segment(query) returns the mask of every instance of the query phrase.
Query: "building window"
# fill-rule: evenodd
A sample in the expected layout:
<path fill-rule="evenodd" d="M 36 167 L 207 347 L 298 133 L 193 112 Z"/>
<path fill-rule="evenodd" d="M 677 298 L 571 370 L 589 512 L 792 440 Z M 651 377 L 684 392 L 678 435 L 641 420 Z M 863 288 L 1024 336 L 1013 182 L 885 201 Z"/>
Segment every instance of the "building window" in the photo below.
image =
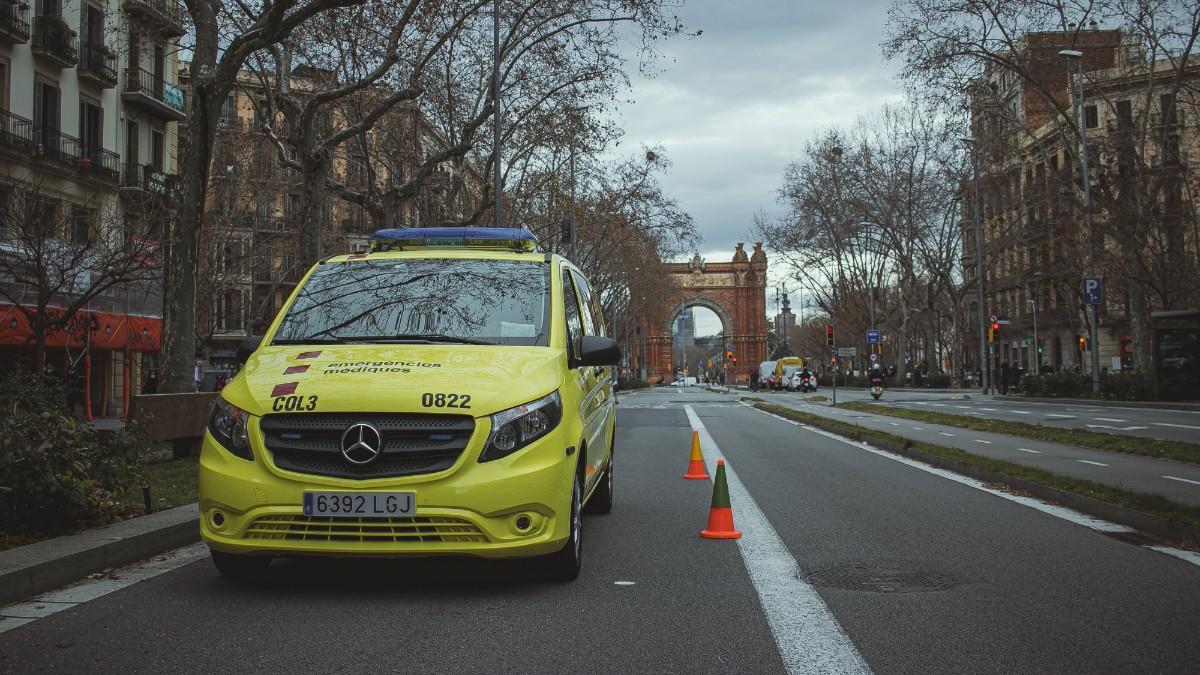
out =
<path fill-rule="evenodd" d="M 1084 110 L 1085 126 L 1090 129 L 1098 127 L 1098 112 L 1095 105 L 1085 105 Z"/>
<path fill-rule="evenodd" d="M 1116 108 L 1118 128 L 1123 129 L 1130 129 L 1133 125 L 1132 108 L 1130 100 L 1121 100 L 1116 103 Z"/>
<path fill-rule="evenodd" d="M 85 155 L 94 158 L 99 155 L 103 145 L 103 110 L 99 103 L 81 96 L 80 103 L 80 144 Z"/>
<path fill-rule="evenodd" d="M 1160 95 L 1160 108 L 1163 124 L 1175 124 L 1177 120 L 1176 108 L 1174 100 L 1174 95 L 1169 93 Z"/>
<path fill-rule="evenodd" d="M 91 210 L 81 207 L 73 207 L 71 213 L 71 231 L 70 235 L 72 243 L 74 243 L 82 246 L 86 246 L 92 243 L 92 226 L 93 214 Z"/>

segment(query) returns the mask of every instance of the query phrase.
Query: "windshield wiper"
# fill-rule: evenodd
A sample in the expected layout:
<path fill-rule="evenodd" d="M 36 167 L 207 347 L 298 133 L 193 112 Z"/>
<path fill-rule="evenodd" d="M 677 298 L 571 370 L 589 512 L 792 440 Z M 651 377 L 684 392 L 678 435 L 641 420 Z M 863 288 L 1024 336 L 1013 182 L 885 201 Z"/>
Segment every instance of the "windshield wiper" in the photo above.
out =
<path fill-rule="evenodd" d="M 371 339 L 381 341 L 414 342 L 445 343 L 484 345 L 494 345 L 499 344 L 493 341 L 442 334 L 399 334 L 388 336 L 379 336 Z"/>
<path fill-rule="evenodd" d="M 319 345 L 342 344 L 346 343 L 345 339 L 336 337 L 330 338 L 307 337 L 303 338 L 278 338 L 272 341 L 271 345 Z"/>

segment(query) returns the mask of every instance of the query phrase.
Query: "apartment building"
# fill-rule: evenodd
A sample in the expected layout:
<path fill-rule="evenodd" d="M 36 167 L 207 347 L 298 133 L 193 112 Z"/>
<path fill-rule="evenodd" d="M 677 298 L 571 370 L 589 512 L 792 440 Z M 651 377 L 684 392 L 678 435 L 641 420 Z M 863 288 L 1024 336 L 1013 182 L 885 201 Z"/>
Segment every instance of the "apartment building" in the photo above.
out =
<path fill-rule="evenodd" d="M 1026 34 L 1016 60 L 1030 77 L 992 67 L 981 78 L 971 97 L 973 149 L 979 180 L 987 317 L 995 316 L 1001 325 L 992 342 L 993 369 L 1005 362 L 1031 372 L 1042 369 L 1090 371 L 1090 349 L 1098 349 L 1102 370 L 1117 371 L 1131 368 L 1137 330 L 1129 295 L 1131 279 L 1174 278 L 1191 267 L 1180 256 L 1195 258 L 1195 208 L 1180 208 L 1198 186 L 1187 157 L 1197 157 L 1196 105 L 1183 100 L 1179 83 L 1200 82 L 1200 69 L 1176 74 L 1170 62 L 1147 63 L 1136 40 L 1118 30 L 1101 30 L 1093 24 L 1090 30 Z M 1088 141 L 1096 274 L 1105 280 L 1105 299 L 1099 310 L 1098 345 L 1090 345 L 1081 285 L 1088 272 L 1089 243 L 1083 216 L 1079 137 L 1055 105 L 1073 115 L 1080 63 L 1059 55 L 1062 48 L 1083 52 L 1083 125 Z M 972 186 L 964 185 L 962 265 L 967 282 L 976 279 L 976 259 Z M 1140 238 L 1132 234 L 1151 226 L 1147 212 L 1160 213 L 1169 204 L 1175 223 L 1155 223 L 1156 232 Z M 1163 251 L 1155 251 L 1157 237 L 1168 230 L 1176 240 Z M 1173 272 L 1169 263 L 1150 269 L 1159 255 L 1175 256 L 1177 265 Z M 1163 298 L 1150 292 L 1150 309 L 1171 309 Z M 977 365 L 977 340 L 964 345 Z M 976 295 L 970 294 L 970 318 L 977 317 Z M 1143 213 L 1129 213 L 1123 205 L 1142 204 Z"/>
<path fill-rule="evenodd" d="M 178 122 L 186 117 L 184 93 L 177 85 L 177 39 L 184 34 L 185 16 L 177 0 L 36 0 L 32 6 L 22 1 L 0 0 L 0 209 L 11 216 L 18 203 L 37 200 L 36 218 L 44 221 L 44 237 L 80 248 L 98 241 L 152 243 L 162 235 L 162 222 L 172 211 Z M 161 285 L 161 281 L 135 287 L 121 283 L 95 297 L 79 316 L 89 330 L 48 340 L 47 368 L 69 377 L 74 387 L 85 389 L 86 407 L 94 416 L 121 415 L 152 369 L 161 343 Z M 0 369 L 10 371 L 28 367 L 30 327 L 11 303 L 0 307 Z M 13 299 L 28 290 L 28 279 L 1 279 Z M 3 232 L 4 255 L 22 255 L 23 249 L 12 244 L 13 232 Z M 52 304 L 68 307 L 77 288 L 62 288 Z"/>

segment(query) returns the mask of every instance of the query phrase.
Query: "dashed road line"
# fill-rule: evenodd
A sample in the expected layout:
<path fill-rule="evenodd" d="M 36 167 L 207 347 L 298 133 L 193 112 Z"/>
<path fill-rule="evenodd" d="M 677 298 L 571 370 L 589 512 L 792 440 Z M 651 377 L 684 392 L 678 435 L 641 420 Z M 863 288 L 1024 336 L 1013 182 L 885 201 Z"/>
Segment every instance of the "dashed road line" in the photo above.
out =
<path fill-rule="evenodd" d="M 983 444 L 992 444 L 992 442 L 987 440 L 977 439 L 973 439 L 975 442 Z"/>
<path fill-rule="evenodd" d="M 1052 413 L 1047 413 L 1047 417 L 1061 418 L 1064 419 L 1076 419 L 1076 417 L 1069 415 L 1058 414 Z"/>
<path fill-rule="evenodd" d="M 759 598 L 787 673 L 869 673 L 870 669 L 831 611 L 812 586 L 801 580 L 799 565 L 726 459 L 725 468 L 731 503 L 737 515 L 737 523 L 744 536 L 736 541 L 745 565 Z M 699 435 L 702 449 L 710 475 L 716 476 L 716 460 L 725 458 L 693 408 L 688 404 L 685 409 L 692 427 Z"/>
<path fill-rule="evenodd" d="M 1167 475 L 1163 475 L 1162 477 L 1168 479 L 1200 486 L 1200 481 L 1196 481 L 1194 480 Z"/>
<path fill-rule="evenodd" d="M 1108 467 L 1109 464 L 1086 460 L 1078 459 L 1077 462 L 1092 465 L 1104 467 Z"/>
<path fill-rule="evenodd" d="M 1179 424 L 1169 423 L 1151 423 L 1156 426 L 1160 426 L 1174 428 L 1178 428 L 1196 430 L 1200 430 L 1200 426 Z"/>
<path fill-rule="evenodd" d="M 915 426 L 911 429 L 918 431 L 922 431 L 925 430 L 921 427 L 915 427 Z"/>
<path fill-rule="evenodd" d="M 1113 422 L 1128 422 L 1124 419 L 1112 418 L 1097 417 L 1093 419 L 1098 421 Z"/>
<path fill-rule="evenodd" d="M 1009 412 L 1011 412 L 1016 414 L 1027 415 L 1032 414 L 1028 411 L 1018 410 L 1013 410 Z"/>
<path fill-rule="evenodd" d="M 945 432 L 937 432 L 941 435 L 947 437 L 955 437 L 955 434 L 953 434 Z"/>
<path fill-rule="evenodd" d="M 1020 451 L 1032 454 L 1042 454 L 1041 451 L 1025 448 L 1016 448 Z"/>

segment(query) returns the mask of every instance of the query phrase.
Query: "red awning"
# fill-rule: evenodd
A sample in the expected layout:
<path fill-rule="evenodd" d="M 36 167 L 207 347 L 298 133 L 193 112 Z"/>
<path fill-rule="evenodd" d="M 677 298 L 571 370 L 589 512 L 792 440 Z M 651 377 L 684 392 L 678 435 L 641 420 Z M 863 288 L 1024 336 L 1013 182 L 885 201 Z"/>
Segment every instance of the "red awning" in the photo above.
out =
<path fill-rule="evenodd" d="M 160 318 L 81 310 L 74 315 L 64 328 L 54 327 L 46 333 L 46 346 L 52 348 L 81 348 L 90 343 L 94 349 L 154 352 L 161 350 L 162 322 Z M 28 347 L 33 345 L 33 331 L 24 314 L 12 305 L 0 304 L 0 347 Z M 47 308 L 48 313 L 61 315 L 64 311 L 60 308 Z"/>

